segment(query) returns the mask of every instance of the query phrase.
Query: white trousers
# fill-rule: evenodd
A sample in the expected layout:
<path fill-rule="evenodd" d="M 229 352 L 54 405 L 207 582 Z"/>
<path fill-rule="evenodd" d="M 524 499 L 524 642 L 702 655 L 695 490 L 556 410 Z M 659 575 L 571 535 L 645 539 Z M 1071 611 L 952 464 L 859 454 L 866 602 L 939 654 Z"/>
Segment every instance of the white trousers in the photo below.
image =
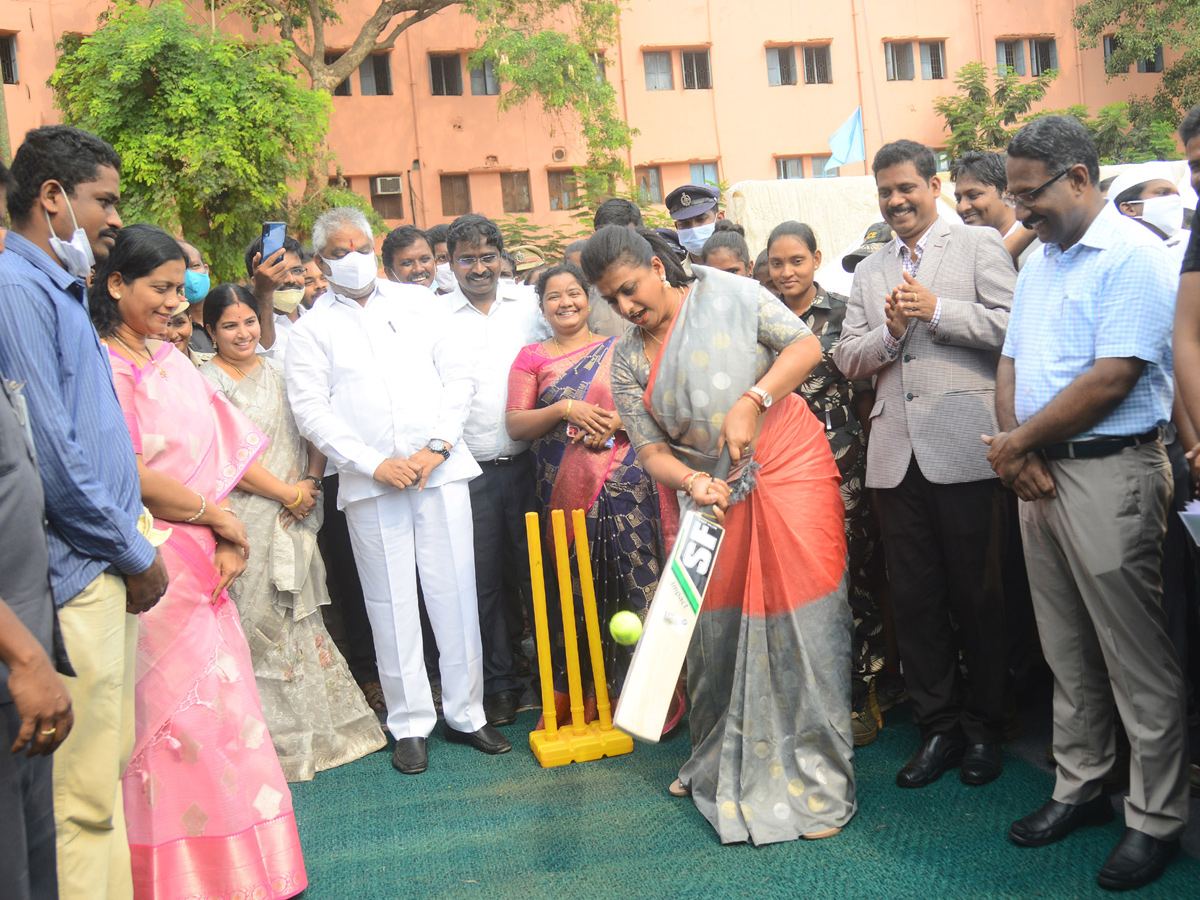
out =
<path fill-rule="evenodd" d="M 482 657 L 474 565 L 472 518 L 468 482 L 460 481 L 421 491 L 411 488 L 347 504 L 345 512 L 375 646 L 380 680 L 388 709 L 387 727 L 396 739 L 429 736 L 437 720 L 425 665 L 415 575 L 419 568 L 425 604 L 439 651 L 443 713 L 450 728 L 469 733 L 484 727 Z"/>

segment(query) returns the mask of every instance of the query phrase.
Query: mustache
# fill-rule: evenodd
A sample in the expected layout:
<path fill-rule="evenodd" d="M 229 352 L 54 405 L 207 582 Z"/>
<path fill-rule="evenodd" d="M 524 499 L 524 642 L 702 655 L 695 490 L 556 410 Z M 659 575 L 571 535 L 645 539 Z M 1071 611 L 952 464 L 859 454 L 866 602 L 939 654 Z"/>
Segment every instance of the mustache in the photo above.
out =
<path fill-rule="evenodd" d="M 118 229 L 106 228 L 101 230 L 98 236 L 100 238 L 110 237 L 115 241 L 118 233 Z"/>

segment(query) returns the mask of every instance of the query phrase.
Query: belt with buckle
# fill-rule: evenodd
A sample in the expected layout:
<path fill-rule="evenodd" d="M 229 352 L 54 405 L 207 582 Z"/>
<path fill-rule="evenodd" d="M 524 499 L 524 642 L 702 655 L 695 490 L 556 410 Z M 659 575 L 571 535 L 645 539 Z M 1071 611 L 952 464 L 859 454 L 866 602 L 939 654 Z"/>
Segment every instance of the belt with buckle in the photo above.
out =
<path fill-rule="evenodd" d="M 1162 432 L 1160 427 L 1156 427 L 1140 435 L 1120 437 L 1103 437 L 1090 440 L 1055 443 L 1044 448 L 1041 454 L 1047 459 L 1089 459 L 1106 457 L 1117 453 L 1124 449 L 1150 443 L 1161 439 Z"/>
<path fill-rule="evenodd" d="M 488 466 L 499 467 L 512 465 L 517 463 L 523 458 L 523 454 L 518 455 L 499 457 L 487 460 L 477 460 L 478 464 L 482 466 Z"/>

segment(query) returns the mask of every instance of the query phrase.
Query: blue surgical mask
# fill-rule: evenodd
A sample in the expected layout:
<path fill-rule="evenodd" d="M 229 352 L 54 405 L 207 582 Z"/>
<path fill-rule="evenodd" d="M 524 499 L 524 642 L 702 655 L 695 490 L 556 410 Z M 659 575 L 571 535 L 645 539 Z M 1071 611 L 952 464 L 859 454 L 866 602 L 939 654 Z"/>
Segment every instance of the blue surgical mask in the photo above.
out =
<path fill-rule="evenodd" d="M 678 238 L 683 247 L 693 254 L 699 256 L 704 245 L 708 239 L 715 232 L 715 221 L 694 228 L 677 230 Z"/>
<path fill-rule="evenodd" d="M 184 290 L 186 300 L 192 304 L 200 303 L 205 299 L 210 289 L 210 277 L 208 273 L 186 269 L 185 273 Z"/>

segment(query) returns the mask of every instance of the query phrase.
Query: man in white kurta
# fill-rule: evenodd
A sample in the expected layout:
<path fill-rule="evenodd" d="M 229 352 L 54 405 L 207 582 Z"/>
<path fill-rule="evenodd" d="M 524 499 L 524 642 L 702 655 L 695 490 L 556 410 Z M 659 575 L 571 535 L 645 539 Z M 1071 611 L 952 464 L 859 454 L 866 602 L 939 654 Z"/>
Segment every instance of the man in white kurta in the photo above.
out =
<path fill-rule="evenodd" d="M 446 314 L 430 310 L 426 289 L 377 280 L 373 240 L 368 223 L 358 211 L 335 208 L 318 219 L 312 235 L 317 258 L 331 288 L 292 329 L 286 363 L 288 395 L 300 432 L 328 456 L 339 472 L 339 506 L 345 510 L 375 643 L 380 679 L 388 709 L 387 727 L 398 741 L 392 764 L 407 775 L 426 770 L 426 740 L 437 719 L 423 657 L 416 585 L 418 567 L 427 609 L 438 646 L 447 739 L 490 753 L 505 753 L 512 745 L 486 721 L 483 709 L 482 658 L 475 583 L 472 520 L 468 481 L 481 472 L 460 437 L 475 389 L 469 353 L 445 326 Z"/>

